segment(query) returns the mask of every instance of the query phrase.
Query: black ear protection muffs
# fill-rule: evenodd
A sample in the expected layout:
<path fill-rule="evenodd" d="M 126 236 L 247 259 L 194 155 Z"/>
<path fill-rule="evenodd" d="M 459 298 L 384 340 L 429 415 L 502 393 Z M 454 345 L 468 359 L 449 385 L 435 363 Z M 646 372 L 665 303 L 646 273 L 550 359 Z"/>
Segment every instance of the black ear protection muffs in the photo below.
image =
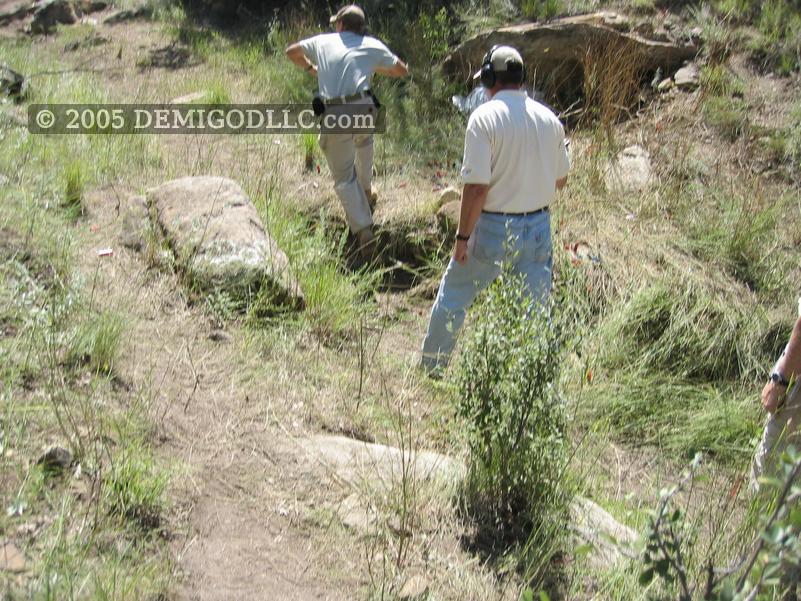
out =
<path fill-rule="evenodd" d="M 491 88 L 496 84 L 497 78 L 495 69 L 492 60 L 492 56 L 495 50 L 502 46 L 497 44 L 490 48 L 490 49 L 484 56 L 480 72 L 480 83 L 486 88 Z M 525 80 L 526 76 L 525 66 L 520 65 L 521 70 L 521 74 L 519 82 L 522 84 Z M 511 67 L 516 67 L 517 63 L 512 63 Z M 514 72 L 513 68 L 508 71 Z"/>

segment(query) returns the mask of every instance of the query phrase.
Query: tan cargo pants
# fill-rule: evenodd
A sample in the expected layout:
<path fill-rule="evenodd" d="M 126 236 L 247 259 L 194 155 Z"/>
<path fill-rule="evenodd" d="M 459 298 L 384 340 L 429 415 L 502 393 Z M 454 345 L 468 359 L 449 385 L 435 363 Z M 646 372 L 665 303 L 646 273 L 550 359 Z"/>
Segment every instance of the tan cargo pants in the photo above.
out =
<path fill-rule="evenodd" d="M 371 210 L 365 190 L 370 190 L 371 186 L 373 159 L 373 134 L 337 133 L 320 133 L 319 143 L 325 157 L 334 180 L 334 187 L 345 212 L 351 232 L 356 233 L 373 223 Z"/>
<path fill-rule="evenodd" d="M 801 432 L 798 427 L 801 422 L 801 385 L 795 384 L 788 392 L 783 406 L 773 414 L 769 414 L 766 420 L 762 438 L 757 448 L 752 462 L 750 487 L 753 493 L 760 489 L 758 480 L 761 476 L 770 474 L 776 467 L 786 447 L 791 444 L 801 451 Z"/>

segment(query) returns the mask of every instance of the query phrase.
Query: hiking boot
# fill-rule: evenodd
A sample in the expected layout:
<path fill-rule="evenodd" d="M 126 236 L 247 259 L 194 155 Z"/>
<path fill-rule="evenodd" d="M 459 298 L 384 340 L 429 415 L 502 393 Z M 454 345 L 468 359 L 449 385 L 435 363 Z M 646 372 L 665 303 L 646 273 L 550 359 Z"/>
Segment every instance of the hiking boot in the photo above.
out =
<path fill-rule="evenodd" d="M 370 260 L 374 258 L 377 246 L 375 235 L 371 226 L 367 226 L 359 231 L 356 235 L 358 244 L 358 249 L 360 254 L 363 259 Z"/>
<path fill-rule="evenodd" d="M 374 212 L 377 205 L 378 195 L 376 191 L 371 188 L 364 191 L 365 192 L 371 212 Z"/>

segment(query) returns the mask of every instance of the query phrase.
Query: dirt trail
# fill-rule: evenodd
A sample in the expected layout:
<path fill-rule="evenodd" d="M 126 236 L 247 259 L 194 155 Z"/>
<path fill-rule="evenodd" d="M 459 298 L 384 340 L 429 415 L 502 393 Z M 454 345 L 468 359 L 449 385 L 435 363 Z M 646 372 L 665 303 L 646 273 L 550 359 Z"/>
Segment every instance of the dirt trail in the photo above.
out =
<path fill-rule="evenodd" d="M 158 450 L 168 465 L 173 465 L 171 497 L 177 502 L 168 524 L 173 531 L 179 599 L 239 601 L 274 599 L 342 599 L 325 579 L 326 563 L 298 518 L 297 499 L 313 495 L 312 487 L 326 477 L 313 462 L 305 460 L 293 438 L 276 420 L 272 404 L 280 404 L 281 399 L 254 398 L 241 381 L 235 334 L 215 331 L 204 313 L 188 307 L 175 277 L 149 270 L 140 256 L 127 251 L 116 242 L 121 221 L 110 199 L 111 190 L 90 194 L 89 218 L 79 226 L 87 228 L 80 267 L 84 279 L 98 277 L 96 287 L 105 306 L 128 308 L 130 319 L 118 375 L 138 393 L 151 396 L 151 412 L 157 421 Z M 97 249 L 109 245 L 116 249 L 113 257 L 97 257 Z M 293 471 L 302 463 L 304 472 Z"/>

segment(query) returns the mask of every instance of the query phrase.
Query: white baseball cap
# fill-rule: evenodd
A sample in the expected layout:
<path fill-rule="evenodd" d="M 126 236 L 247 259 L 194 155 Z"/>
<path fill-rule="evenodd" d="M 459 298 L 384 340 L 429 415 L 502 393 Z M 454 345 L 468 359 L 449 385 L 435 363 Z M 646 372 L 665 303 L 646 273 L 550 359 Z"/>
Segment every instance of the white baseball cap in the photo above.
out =
<path fill-rule="evenodd" d="M 489 60 L 490 60 L 496 73 L 507 72 L 509 63 L 516 63 L 523 67 L 523 59 L 519 52 L 514 47 L 503 45 L 499 45 L 493 47 L 484 57 L 482 61 L 482 65 Z M 480 79 L 481 68 L 474 74 L 473 79 Z"/>

